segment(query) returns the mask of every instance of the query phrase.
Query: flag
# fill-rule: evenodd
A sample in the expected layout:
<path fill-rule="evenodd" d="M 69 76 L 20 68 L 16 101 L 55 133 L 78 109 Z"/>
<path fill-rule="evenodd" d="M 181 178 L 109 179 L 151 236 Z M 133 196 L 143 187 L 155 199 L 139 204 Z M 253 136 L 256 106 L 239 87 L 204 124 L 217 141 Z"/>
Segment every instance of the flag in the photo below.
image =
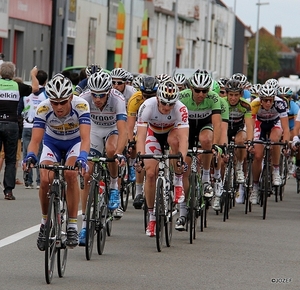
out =
<path fill-rule="evenodd" d="M 117 23 L 116 40 L 115 50 L 114 67 L 117 68 L 122 67 L 123 46 L 124 39 L 125 19 L 125 11 L 124 6 L 122 2 L 119 2 L 117 19 Z"/>
<path fill-rule="evenodd" d="M 147 62 L 148 44 L 148 14 L 147 10 L 145 10 L 142 25 L 142 33 L 141 37 L 140 54 L 139 69 L 139 73 L 141 73 L 146 74 L 147 68 Z"/>

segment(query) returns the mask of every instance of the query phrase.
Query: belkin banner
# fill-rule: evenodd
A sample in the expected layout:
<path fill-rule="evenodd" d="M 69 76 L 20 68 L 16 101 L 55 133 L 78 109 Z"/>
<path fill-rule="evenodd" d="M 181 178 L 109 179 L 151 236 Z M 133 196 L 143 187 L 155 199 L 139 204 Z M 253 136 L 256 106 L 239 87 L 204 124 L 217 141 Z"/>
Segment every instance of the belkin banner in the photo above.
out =
<path fill-rule="evenodd" d="M 9 0 L 0 0 L 0 38 L 7 38 L 8 36 L 8 14 Z"/>

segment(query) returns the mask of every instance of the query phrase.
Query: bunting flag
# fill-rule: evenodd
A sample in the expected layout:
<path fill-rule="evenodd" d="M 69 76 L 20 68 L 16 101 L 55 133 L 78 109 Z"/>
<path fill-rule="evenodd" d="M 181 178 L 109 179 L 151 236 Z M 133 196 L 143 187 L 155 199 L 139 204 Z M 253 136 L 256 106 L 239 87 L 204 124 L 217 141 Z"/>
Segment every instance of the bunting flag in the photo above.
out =
<path fill-rule="evenodd" d="M 139 69 L 139 73 L 144 74 L 148 73 L 147 72 L 147 63 L 148 45 L 148 14 L 147 10 L 145 10 L 142 25 L 142 31 L 140 49 L 140 54 Z"/>
<path fill-rule="evenodd" d="M 122 2 L 119 2 L 117 20 L 116 40 L 115 50 L 114 67 L 117 68 L 122 67 L 123 46 L 124 39 L 125 19 L 125 11 L 124 6 Z"/>

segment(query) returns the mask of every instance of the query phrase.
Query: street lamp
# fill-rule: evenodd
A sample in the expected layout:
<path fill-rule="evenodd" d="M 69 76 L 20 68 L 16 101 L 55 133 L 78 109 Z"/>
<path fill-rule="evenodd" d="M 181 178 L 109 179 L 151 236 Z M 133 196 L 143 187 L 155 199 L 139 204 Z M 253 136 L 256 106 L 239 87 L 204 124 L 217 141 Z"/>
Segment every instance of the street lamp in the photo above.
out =
<path fill-rule="evenodd" d="M 260 6 L 263 5 L 267 5 L 270 3 L 268 2 L 260 3 L 260 0 L 257 1 L 259 2 L 255 4 L 258 6 L 257 19 L 257 29 L 256 33 L 255 48 L 254 64 L 253 79 L 253 84 L 256 84 L 257 82 L 257 77 L 258 57 L 258 53 L 259 35 L 259 24 Z"/>

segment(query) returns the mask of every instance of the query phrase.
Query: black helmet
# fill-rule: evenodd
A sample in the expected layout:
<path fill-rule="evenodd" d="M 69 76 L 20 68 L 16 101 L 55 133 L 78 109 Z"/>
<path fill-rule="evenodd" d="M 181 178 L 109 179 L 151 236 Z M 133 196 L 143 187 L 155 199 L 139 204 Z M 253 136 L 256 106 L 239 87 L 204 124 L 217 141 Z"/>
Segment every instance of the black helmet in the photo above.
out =
<path fill-rule="evenodd" d="M 143 96 L 147 97 L 148 96 L 154 96 L 156 93 L 159 85 L 159 81 L 154 77 L 150 76 L 145 76 L 141 81 L 140 89 L 143 94 Z"/>
<path fill-rule="evenodd" d="M 243 90 L 243 85 L 241 81 L 235 79 L 232 79 L 228 80 L 225 86 L 225 90 L 228 92 L 242 92 Z"/>

